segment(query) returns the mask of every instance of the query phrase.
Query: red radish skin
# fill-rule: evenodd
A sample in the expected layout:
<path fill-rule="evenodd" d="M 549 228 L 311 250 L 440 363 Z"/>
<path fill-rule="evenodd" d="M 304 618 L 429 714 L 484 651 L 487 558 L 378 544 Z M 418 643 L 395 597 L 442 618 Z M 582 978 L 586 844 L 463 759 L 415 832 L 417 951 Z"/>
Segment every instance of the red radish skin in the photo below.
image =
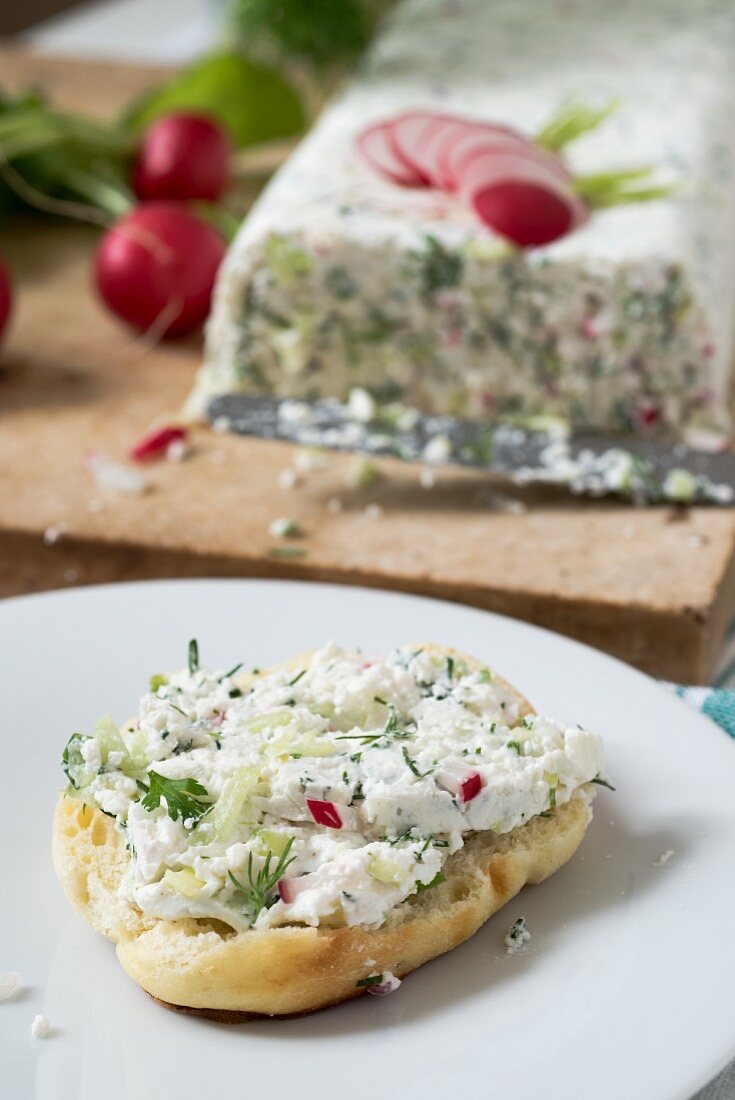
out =
<path fill-rule="evenodd" d="M 476 157 L 469 165 L 462 179 L 461 196 L 476 212 L 482 221 L 498 234 L 521 248 L 539 247 L 558 239 L 584 223 L 588 215 L 586 208 L 568 186 L 534 162 L 515 155 L 498 156 L 489 153 L 482 157 Z"/>
<path fill-rule="evenodd" d="M 142 205 L 120 219 L 105 235 L 97 251 L 95 262 L 95 282 L 101 298 L 113 313 L 133 328 L 142 332 L 157 330 L 162 337 L 176 337 L 186 335 L 199 327 L 207 317 L 216 272 L 225 254 L 225 241 L 212 227 L 178 203 L 150 203 Z"/>
<path fill-rule="evenodd" d="M 483 786 L 480 774 L 476 771 L 461 769 L 456 766 L 451 766 L 439 772 L 437 778 L 440 785 L 455 797 L 459 801 L 465 804 L 473 800 L 480 792 Z"/>
<path fill-rule="evenodd" d="M 0 260 L 0 341 L 2 341 L 8 325 L 13 305 L 13 295 L 12 286 L 8 272 L 4 264 Z"/>
<path fill-rule="evenodd" d="M 357 140 L 358 148 L 366 161 L 378 174 L 399 185 L 413 187 L 422 185 L 422 179 L 393 149 L 390 142 L 389 131 L 391 123 L 379 123 L 370 127 L 359 135 Z"/>
<path fill-rule="evenodd" d="M 145 435 L 131 448 L 130 457 L 136 461 L 147 461 L 165 455 L 170 444 L 177 441 L 183 441 L 187 439 L 188 433 L 187 429 L 180 426 L 167 426 L 150 432 Z"/>
<path fill-rule="evenodd" d="M 430 185 L 430 179 L 414 158 L 420 156 L 428 136 L 431 131 L 446 120 L 443 116 L 437 116 L 424 112 L 408 112 L 394 120 L 389 131 L 389 139 L 391 147 L 395 153 L 419 178 L 424 186 Z"/>
<path fill-rule="evenodd" d="M 459 155 L 468 148 L 474 148 L 476 143 L 487 142 L 489 147 L 501 151 L 525 151 L 537 149 L 532 142 L 521 134 L 499 124 L 463 121 L 446 128 L 436 141 L 432 154 L 434 159 L 436 177 L 439 185 L 443 190 L 452 191 L 457 188 L 457 180 L 452 166 Z"/>
<path fill-rule="evenodd" d="M 172 114 L 155 121 L 144 135 L 138 154 L 133 175 L 133 189 L 138 198 L 145 201 L 166 200 L 204 200 L 214 202 L 220 198 L 227 186 L 230 152 L 228 139 L 222 129 L 208 118 L 196 115 Z"/>
<path fill-rule="evenodd" d="M 313 799 L 307 799 L 306 802 L 308 808 L 315 823 L 325 826 L 329 828 L 338 829 L 342 828 L 342 819 L 336 806 L 333 802 Z"/>
<path fill-rule="evenodd" d="M 461 189 L 463 179 L 475 159 L 487 155 L 509 154 L 513 153 L 524 157 L 543 168 L 555 177 L 567 184 L 572 177 L 560 157 L 538 146 L 519 135 L 509 133 L 483 134 L 468 135 L 458 141 L 448 154 L 446 160 L 446 170 L 450 183 L 450 189 Z"/>

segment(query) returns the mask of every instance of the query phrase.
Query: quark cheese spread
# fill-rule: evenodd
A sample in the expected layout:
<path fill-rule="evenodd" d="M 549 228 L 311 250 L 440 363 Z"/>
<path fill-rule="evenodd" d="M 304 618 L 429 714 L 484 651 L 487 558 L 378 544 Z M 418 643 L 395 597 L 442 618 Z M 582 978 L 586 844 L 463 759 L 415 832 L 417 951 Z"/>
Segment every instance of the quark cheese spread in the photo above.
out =
<path fill-rule="evenodd" d="M 71 793 L 112 816 L 124 834 L 131 860 L 119 894 L 146 914 L 165 918 L 210 917 L 242 930 L 287 924 L 380 926 L 394 907 L 442 880 L 442 867 L 470 833 L 483 830 L 504 833 L 569 801 L 583 785 L 598 778 L 603 766 L 600 737 L 577 726 L 566 728 L 542 716 L 520 717 L 518 698 L 487 669 L 433 649 L 400 648 L 377 660 L 330 645 L 268 673 L 200 669 L 196 644 L 191 643 L 188 669 L 153 678 L 134 722 L 119 731 L 110 718 L 100 720 L 92 737 L 74 733 L 63 755 Z"/>

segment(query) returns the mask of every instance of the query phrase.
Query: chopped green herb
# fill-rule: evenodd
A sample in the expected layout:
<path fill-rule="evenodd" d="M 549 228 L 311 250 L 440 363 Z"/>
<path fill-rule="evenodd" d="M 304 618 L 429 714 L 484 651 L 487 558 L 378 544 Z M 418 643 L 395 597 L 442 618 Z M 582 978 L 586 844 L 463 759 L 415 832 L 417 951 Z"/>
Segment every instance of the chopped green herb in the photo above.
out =
<path fill-rule="evenodd" d="M 445 881 L 445 877 L 440 870 L 428 884 L 417 882 L 416 887 L 416 893 L 419 894 Z"/>
<path fill-rule="evenodd" d="M 189 673 L 192 674 L 199 669 L 199 658 L 198 643 L 196 639 L 191 639 L 188 648 L 188 663 Z"/>
<path fill-rule="evenodd" d="M 219 678 L 218 683 L 222 683 L 224 680 L 233 676 L 243 667 L 244 662 L 239 662 Z"/>
<path fill-rule="evenodd" d="M 616 791 L 616 788 L 607 781 L 598 775 L 594 777 L 590 782 L 603 786 L 612 791 Z"/>
<path fill-rule="evenodd" d="M 411 771 L 417 778 L 422 778 L 429 774 L 430 774 L 431 768 L 425 772 L 421 772 L 418 768 L 415 761 L 411 757 L 405 745 L 402 749 L 402 753 L 404 760 Z"/>
<path fill-rule="evenodd" d="M 297 546 L 284 545 L 271 547 L 268 552 L 270 556 L 284 558 L 301 558 L 307 556 L 308 552 L 306 548 Z"/>
<path fill-rule="evenodd" d="M 382 705 L 388 705 L 386 701 L 382 698 L 378 696 L 374 696 L 374 702 L 375 702 Z"/>
<path fill-rule="evenodd" d="M 278 882 L 287 868 L 296 857 L 288 857 L 294 838 L 290 836 L 273 870 L 271 868 L 273 853 L 269 853 L 263 865 L 254 877 L 253 872 L 252 852 L 248 855 L 247 874 L 247 885 L 243 884 L 229 871 L 229 877 L 238 892 L 242 896 L 254 923 L 262 910 L 270 907 L 275 901 L 275 892 Z"/>
<path fill-rule="evenodd" d="M 303 669 L 288 682 L 288 686 L 294 686 L 306 673 L 307 669 Z"/>
<path fill-rule="evenodd" d="M 361 979 L 356 982 L 356 988 L 363 988 L 381 984 L 383 978 L 383 974 L 373 974 L 368 977 Z"/>
<path fill-rule="evenodd" d="M 211 805 L 201 801 L 209 797 L 206 788 L 193 778 L 171 779 L 149 770 L 148 775 L 150 784 L 147 788 L 144 783 L 138 783 L 146 792 L 142 800 L 143 807 L 151 812 L 161 804 L 161 798 L 165 799 L 168 816 L 174 821 L 180 818 L 184 821 L 190 819 L 197 821 L 211 809 Z"/>
<path fill-rule="evenodd" d="M 552 809 L 556 808 L 556 787 L 552 785 L 549 789 L 549 807 Z"/>
<path fill-rule="evenodd" d="M 81 752 L 81 743 L 90 739 L 88 735 L 84 735 L 80 733 L 74 733 L 65 746 L 62 756 L 62 767 L 72 787 L 77 790 L 83 785 L 80 781 L 83 777 L 87 765 Z"/>
<path fill-rule="evenodd" d="M 160 687 L 165 686 L 168 681 L 166 676 L 162 674 L 153 674 L 149 680 L 149 691 L 152 693 L 156 693 Z"/>
<path fill-rule="evenodd" d="M 177 705 L 169 701 L 169 706 L 180 714 L 185 718 L 188 718 L 188 715 Z"/>
<path fill-rule="evenodd" d="M 233 699 L 241 697 L 243 693 L 238 687 L 231 689 L 228 693 L 228 697 Z"/>
<path fill-rule="evenodd" d="M 455 662 L 453 656 L 448 656 L 446 659 L 446 675 L 448 680 L 452 681 L 454 677 L 454 672 Z"/>
<path fill-rule="evenodd" d="M 516 740 L 512 740 L 506 743 L 506 747 L 515 751 L 519 756 L 523 755 L 521 743 Z"/>

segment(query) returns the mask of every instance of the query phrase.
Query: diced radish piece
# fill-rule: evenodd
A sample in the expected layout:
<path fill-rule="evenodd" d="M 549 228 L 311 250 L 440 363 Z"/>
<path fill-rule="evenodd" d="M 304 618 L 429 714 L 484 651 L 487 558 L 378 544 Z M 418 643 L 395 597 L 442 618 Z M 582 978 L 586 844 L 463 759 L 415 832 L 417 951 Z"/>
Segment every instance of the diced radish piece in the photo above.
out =
<path fill-rule="evenodd" d="M 467 803 L 473 800 L 481 791 L 483 784 L 479 772 L 457 765 L 447 765 L 437 774 L 438 783 L 462 803 Z"/>
<path fill-rule="evenodd" d="M 188 432 L 186 428 L 172 425 L 153 430 L 145 435 L 131 448 L 130 457 L 137 461 L 144 461 L 159 456 L 163 456 L 172 442 L 187 440 Z"/>
<path fill-rule="evenodd" d="M 402 981 L 390 972 L 387 972 L 381 976 L 382 980 L 378 983 L 367 987 L 367 992 L 371 995 L 380 997 L 385 996 L 393 992 L 399 988 Z"/>
<path fill-rule="evenodd" d="M 496 156 L 488 153 L 474 159 L 469 165 L 461 181 L 461 195 L 484 222 L 498 234 L 522 248 L 538 247 L 549 243 L 567 234 L 585 222 L 589 213 L 584 205 L 568 186 L 535 162 L 515 155 Z"/>
<path fill-rule="evenodd" d="M 298 895 L 305 889 L 309 888 L 314 875 L 307 874 L 302 876 L 282 879 L 278 881 L 277 887 L 280 899 L 285 905 L 292 904 Z"/>
<path fill-rule="evenodd" d="M 422 186 L 423 179 L 410 167 L 408 163 L 394 152 L 389 140 L 389 134 L 393 122 L 381 122 L 372 125 L 360 133 L 357 139 L 358 148 L 364 158 L 373 169 L 392 182 L 405 186 Z"/>
<path fill-rule="evenodd" d="M 315 823 L 325 826 L 329 828 L 338 829 L 342 829 L 342 819 L 336 806 L 333 802 L 313 799 L 307 799 L 306 802 L 308 808 Z"/>

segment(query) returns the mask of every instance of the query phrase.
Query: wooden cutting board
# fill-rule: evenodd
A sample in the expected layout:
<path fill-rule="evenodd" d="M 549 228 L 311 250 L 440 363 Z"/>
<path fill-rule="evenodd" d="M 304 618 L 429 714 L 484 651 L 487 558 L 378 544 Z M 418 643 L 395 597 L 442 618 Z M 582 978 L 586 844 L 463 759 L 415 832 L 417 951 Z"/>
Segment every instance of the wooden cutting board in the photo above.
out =
<path fill-rule="evenodd" d="M 417 468 L 390 461 L 381 462 L 382 481 L 362 491 L 349 486 L 350 457 L 329 456 L 325 468 L 305 472 L 297 489 L 281 489 L 278 475 L 293 463 L 296 451 L 285 445 L 243 440 L 201 429 L 195 433 L 193 454 L 182 463 L 162 462 L 149 468 L 150 490 L 140 497 L 100 492 L 83 466 L 83 455 L 92 448 L 119 459 L 153 420 L 173 414 L 187 393 L 202 352 L 198 340 L 146 348 L 103 312 L 90 290 L 89 263 L 96 231 L 49 220 L 14 224 L 0 234 L 0 248 L 17 286 L 17 311 L 0 369 L 0 594 L 8 595 L 57 587 L 132 578 L 219 575 L 297 577 L 394 588 L 456 600 L 536 622 L 599 646 L 657 675 L 694 682 L 709 677 L 735 604 L 735 510 L 634 509 L 609 503 L 574 502 L 555 492 L 503 490 L 486 478 L 467 473 L 443 472 L 432 490 L 420 488 Z M 8 85 L 42 84 L 65 107 L 106 115 L 161 77 L 161 71 L 27 56 L 0 52 L 2 79 Z M 297 517 L 304 530 L 299 558 L 274 557 L 269 523 L 281 516 Z M 410 624 L 395 622 L 396 640 L 410 636 Z"/>

